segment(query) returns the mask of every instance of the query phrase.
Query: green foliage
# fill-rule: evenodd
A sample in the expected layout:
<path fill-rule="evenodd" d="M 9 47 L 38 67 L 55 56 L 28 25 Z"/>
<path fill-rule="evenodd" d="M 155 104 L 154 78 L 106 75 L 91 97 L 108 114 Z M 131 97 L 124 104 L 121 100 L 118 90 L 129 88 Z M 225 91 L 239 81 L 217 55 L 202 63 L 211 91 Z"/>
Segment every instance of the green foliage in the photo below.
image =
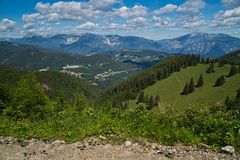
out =
<path fill-rule="evenodd" d="M 192 77 L 189 84 L 189 93 L 193 93 L 195 89 L 194 88 L 195 84 L 194 86 L 194 81 Z"/>
<path fill-rule="evenodd" d="M 156 83 L 157 81 L 162 80 L 166 78 L 172 74 L 173 72 L 177 72 L 181 70 L 181 68 L 183 68 L 189 66 L 193 66 L 197 65 L 200 61 L 200 57 L 195 55 L 181 55 L 177 56 L 174 56 L 167 59 L 157 64 L 143 72 L 116 85 L 110 88 L 105 91 L 102 97 L 104 99 L 110 99 L 113 101 L 122 101 L 126 100 L 135 99 L 140 91 Z"/>
<path fill-rule="evenodd" d="M 155 106 L 155 100 L 153 96 L 152 97 L 151 95 L 149 100 L 147 109 L 150 110 Z"/>
<path fill-rule="evenodd" d="M 187 95 L 189 92 L 189 85 L 187 81 L 181 94 L 182 95 Z"/>
<path fill-rule="evenodd" d="M 45 107 L 47 103 L 48 99 L 44 92 L 43 88 L 42 87 L 37 80 L 35 75 L 30 73 L 31 74 L 26 75 L 18 84 L 17 88 L 16 88 L 13 100 L 13 106 L 10 107 L 5 109 L 5 114 L 17 118 L 28 118 L 43 117 L 44 113 L 46 113 Z"/>
<path fill-rule="evenodd" d="M 227 77 L 229 77 L 233 76 L 238 73 L 238 71 L 236 67 L 237 66 L 232 65 L 230 69 L 229 73 Z"/>
<path fill-rule="evenodd" d="M 181 143 L 188 145 L 202 143 L 210 145 L 219 146 L 232 145 L 238 149 L 240 149 L 240 136 L 239 132 L 240 128 L 240 114 L 234 110 L 230 111 L 221 111 L 213 112 L 206 103 L 198 103 L 194 105 L 182 114 L 178 114 L 176 110 L 169 106 L 163 112 L 157 113 L 147 109 L 147 105 L 141 103 L 135 108 L 123 111 L 113 108 L 107 111 L 91 108 L 85 108 L 81 113 L 66 111 L 53 114 L 47 118 L 34 121 L 24 119 L 17 121 L 2 116 L 0 120 L 0 136 L 10 136 L 30 138 L 31 137 L 47 139 L 62 139 L 71 142 L 77 141 L 90 136 L 94 136 L 103 135 L 111 139 L 134 139 L 143 138 L 158 142 L 163 144 L 172 145 L 176 143 Z"/>
<path fill-rule="evenodd" d="M 214 85 L 214 87 L 220 86 L 224 84 L 225 82 L 225 77 L 223 75 L 219 77 L 216 81 Z"/>
<path fill-rule="evenodd" d="M 196 87 L 198 87 L 198 88 L 203 86 L 204 83 L 202 74 L 201 74 L 198 80 Z"/>
<path fill-rule="evenodd" d="M 225 84 L 219 87 L 213 87 L 216 81 L 216 79 L 222 75 L 227 75 L 229 71 L 231 66 L 227 64 L 220 68 L 216 67 L 216 72 L 211 74 L 206 73 L 207 64 L 198 64 L 197 66 L 187 67 L 186 69 L 182 69 L 180 72 L 176 72 L 167 78 L 158 82 L 151 86 L 150 86 L 143 90 L 146 95 L 152 95 L 154 96 L 158 94 L 161 96 L 161 108 L 164 108 L 170 105 L 174 106 L 178 111 L 185 111 L 190 105 L 199 101 L 199 100 L 203 100 L 207 102 L 212 105 L 214 105 L 217 103 L 223 104 L 226 96 L 234 96 L 237 89 L 240 88 L 240 74 L 237 74 L 231 77 L 227 78 Z M 192 76 L 197 85 L 199 77 L 201 73 L 204 81 L 204 86 L 197 88 L 195 88 L 195 91 L 187 96 L 180 96 L 187 81 L 189 85 L 189 81 Z M 135 101 L 130 101 L 129 102 L 134 105 Z"/>
<path fill-rule="evenodd" d="M 215 71 L 214 67 L 214 63 L 210 63 L 209 67 L 208 67 L 206 72 L 209 73 L 214 73 Z"/>
<path fill-rule="evenodd" d="M 160 97 L 158 93 L 155 97 L 155 102 L 154 106 L 158 106 L 160 102 Z"/>
<path fill-rule="evenodd" d="M 142 90 L 139 94 L 137 102 L 137 104 L 140 103 L 144 103 L 145 102 L 145 98 L 144 93 Z"/>

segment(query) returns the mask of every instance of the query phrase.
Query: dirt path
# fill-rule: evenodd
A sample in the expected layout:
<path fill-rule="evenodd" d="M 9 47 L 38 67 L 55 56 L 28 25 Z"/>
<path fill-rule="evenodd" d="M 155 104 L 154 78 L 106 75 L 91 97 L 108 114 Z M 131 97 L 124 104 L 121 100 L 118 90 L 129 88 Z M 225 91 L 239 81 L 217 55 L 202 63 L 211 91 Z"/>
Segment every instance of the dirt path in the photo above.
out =
<path fill-rule="evenodd" d="M 238 158 L 224 153 L 214 152 L 204 148 L 204 146 L 197 148 L 182 146 L 172 146 L 174 147 L 160 145 L 152 143 L 139 144 L 128 141 L 124 144 L 118 145 L 112 145 L 104 140 L 94 139 L 94 138 L 72 144 L 67 144 L 63 141 L 56 141 L 48 143 L 34 139 L 27 141 L 19 142 L 15 139 L 5 140 L 7 139 L 0 138 L 0 160 L 66 160 L 167 160 L 171 159 L 178 160 L 233 160 Z"/>

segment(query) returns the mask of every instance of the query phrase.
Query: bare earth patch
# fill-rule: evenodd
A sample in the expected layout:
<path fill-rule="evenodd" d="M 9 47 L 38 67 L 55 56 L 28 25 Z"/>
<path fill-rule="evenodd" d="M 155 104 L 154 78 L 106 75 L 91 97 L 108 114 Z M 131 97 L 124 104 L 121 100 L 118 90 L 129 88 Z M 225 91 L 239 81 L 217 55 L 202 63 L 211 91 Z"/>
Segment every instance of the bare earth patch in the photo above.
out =
<path fill-rule="evenodd" d="M 153 143 L 142 143 L 140 144 L 127 141 L 123 144 L 118 145 L 114 145 L 107 141 L 104 137 L 96 138 L 91 138 L 71 144 L 67 144 L 66 142 L 57 140 L 53 142 L 45 142 L 36 139 L 28 140 L 21 141 L 11 137 L 0 137 L 0 160 L 64 160 L 170 160 L 168 159 L 178 160 L 237 160 L 240 158 L 236 155 L 232 155 L 219 152 L 221 151 L 212 151 L 208 149 L 206 145 L 201 145 L 197 147 L 181 146 L 165 146 Z"/>

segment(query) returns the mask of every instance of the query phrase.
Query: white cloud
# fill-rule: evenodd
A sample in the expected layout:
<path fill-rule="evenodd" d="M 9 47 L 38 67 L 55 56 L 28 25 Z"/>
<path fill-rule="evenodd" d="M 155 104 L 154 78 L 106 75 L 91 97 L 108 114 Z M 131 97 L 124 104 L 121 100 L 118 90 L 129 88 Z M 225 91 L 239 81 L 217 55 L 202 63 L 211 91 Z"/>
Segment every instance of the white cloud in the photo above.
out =
<path fill-rule="evenodd" d="M 216 13 L 212 22 L 211 26 L 215 27 L 220 26 L 229 26 L 240 25 L 240 7 L 235 8 L 230 10 L 223 11 L 219 11 L 218 13 Z"/>
<path fill-rule="evenodd" d="M 97 29 L 98 28 L 98 24 L 92 23 L 94 22 L 89 22 L 89 21 L 85 23 L 76 27 L 78 29 L 83 29 L 88 30 Z"/>
<path fill-rule="evenodd" d="M 2 32 L 13 31 L 16 27 L 16 22 L 8 19 L 2 19 L 0 22 L 0 32 Z"/>
<path fill-rule="evenodd" d="M 93 20 L 100 17 L 104 16 L 104 13 L 112 10 L 112 5 L 119 2 L 119 0 L 105 0 L 101 1 L 95 0 L 91 0 L 87 2 L 82 2 L 72 1 L 68 2 L 60 1 L 50 4 L 51 3 L 38 2 L 35 7 L 37 13 L 27 14 L 23 15 L 22 19 L 27 22 L 36 20 L 40 19 L 44 19 L 50 22 L 56 22 L 69 20 L 67 21 L 86 21 Z"/>
<path fill-rule="evenodd" d="M 90 0 L 89 4 L 92 5 L 95 10 L 107 11 L 111 10 L 113 5 L 117 3 L 121 3 L 121 0 Z"/>
<path fill-rule="evenodd" d="M 170 13 L 176 10 L 177 8 L 177 6 L 173 4 L 167 4 L 167 5 L 159 9 L 154 11 L 154 14 L 163 14 Z"/>
<path fill-rule="evenodd" d="M 179 26 L 183 26 L 185 28 L 195 28 L 203 26 L 207 25 L 206 24 L 206 23 L 203 16 L 201 15 L 190 15 L 186 16 L 183 16 L 178 19 L 178 24 Z"/>
<path fill-rule="evenodd" d="M 138 17 L 130 20 L 127 20 L 126 24 L 123 25 L 123 28 L 136 29 L 136 28 L 140 29 L 145 28 L 147 27 L 148 23 L 146 19 L 142 17 Z"/>
<path fill-rule="evenodd" d="M 124 18 L 139 17 L 143 17 L 147 15 L 147 10 L 149 10 L 145 7 L 141 5 L 136 5 L 132 8 L 129 8 L 125 6 L 122 7 L 118 9 L 114 9 L 115 13 L 114 14 Z"/>
<path fill-rule="evenodd" d="M 111 23 L 107 23 L 106 25 L 102 27 L 102 29 L 107 30 L 112 30 L 121 29 L 122 27 L 122 25 L 121 24 Z"/>
<path fill-rule="evenodd" d="M 180 5 L 177 9 L 177 12 L 182 13 L 198 13 L 201 9 L 205 8 L 206 4 L 203 0 L 187 0 L 184 4 Z"/>
<path fill-rule="evenodd" d="M 229 9 L 233 8 L 237 6 L 240 6 L 240 1 L 238 0 L 221 0 L 221 1 L 225 7 L 229 8 Z"/>
<path fill-rule="evenodd" d="M 154 28 L 155 27 L 170 26 L 175 26 L 175 24 L 170 17 L 161 17 L 153 16 L 152 20 Z"/>
<path fill-rule="evenodd" d="M 30 23 L 28 22 L 33 22 L 42 18 L 44 17 L 39 13 L 33 13 L 31 14 L 25 14 L 22 16 L 22 20 L 25 22 Z"/>

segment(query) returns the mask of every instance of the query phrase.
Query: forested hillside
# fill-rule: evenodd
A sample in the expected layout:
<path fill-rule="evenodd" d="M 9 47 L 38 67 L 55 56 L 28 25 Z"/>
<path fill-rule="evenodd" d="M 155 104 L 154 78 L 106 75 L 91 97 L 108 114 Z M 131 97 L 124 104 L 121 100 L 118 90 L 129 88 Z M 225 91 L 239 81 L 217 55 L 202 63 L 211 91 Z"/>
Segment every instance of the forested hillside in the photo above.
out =
<path fill-rule="evenodd" d="M 74 95 L 78 93 L 78 92 L 82 93 L 87 97 L 92 99 L 96 98 L 99 93 L 99 90 L 80 79 L 73 76 L 58 72 L 54 71 L 37 72 L 33 71 L 23 71 L 21 70 L 0 65 L 0 75 L 2 75 L 0 81 L 0 85 L 6 87 L 4 88 L 8 88 L 9 92 L 14 92 L 14 91 L 17 86 L 19 81 L 24 78 L 27 74 L 31 73 L 35 75 L 38 81 L 44 89 L 47 94 L 50 98 L 56 99 L 57 97 L 62 96 L 67 100 L 68 100 L 74 97 Z"/>
<path fill-rule="evenodd" d="M 213 105 L 220 104 L 224 104 L 225 100 L 227 96 L 234 97 L 237 90 L 240 89 L 240 74 L 235 74 L 232 76 L 228 77 L 231 67 L 231 66 L 227 64 L 223 66 L 219 67 L 217 62 L 214 65 L 214 73 L 207 73 L 207 69 L 209 66 L 209 64 L 198 64 L 197 66 L 193 66 L 183 69 L 179 72 L 175 72 L 167 78 L 163 80 L 156 82 L 154 85 L 150 86 L 143 90 L 145 96 L 154 97 L 158 95 L 160 97 L 159 104 L 156 108 L 162 109 L 167 107 L 170 105 L 179 111 L 184 111 L 192 105 L 197 102 L 204 102 Z M 187 82 L 189 84 L 188 88 L 190 88 L 191 78 L 193 79 L 193 92 L 187 89 L 188 93 L 183 94 L 184 88 Z M 220 86 L 214 86 L 217 79 L 223 75 L 225 78 L 225 83 Z M 199 81 L 200 77 L 202 77 L 201 86 Z M 235 66 L 238 71 L 239 73 L 239 66 Z M 138 101 L 131 101 L 131 103 L 135 103 Z"/>
<path fill-rule="evenodd" d="M 183 68 L 185 68 L 189 66 L 194 66 L 200 63 L 200 58 L 199 56 L 191 55 L 181 55 L 177 56 L 171 57 L 165 60 L 145 71 L 136 75 L 136 76 L 130 78 L 112 87 L 105 92 L 104 97 L 110 98 L 115 102 L 113 103 L 118 103 L 124 100 L 132 99 L 136 98 L 137 94 L 143 89 L 144 89 L 149 86 L 154 84 L 159 80 L 165 79 L 166 78 L 174 72 L 180 71 Z"/>
<path fill-rule="evenodd" d="M 239 50 L 226 54 L 219 58 L 220 61 L 224 62 L 228 62 L 236 64 L 239 64 L 240 62 L 240 50 Z"/>

